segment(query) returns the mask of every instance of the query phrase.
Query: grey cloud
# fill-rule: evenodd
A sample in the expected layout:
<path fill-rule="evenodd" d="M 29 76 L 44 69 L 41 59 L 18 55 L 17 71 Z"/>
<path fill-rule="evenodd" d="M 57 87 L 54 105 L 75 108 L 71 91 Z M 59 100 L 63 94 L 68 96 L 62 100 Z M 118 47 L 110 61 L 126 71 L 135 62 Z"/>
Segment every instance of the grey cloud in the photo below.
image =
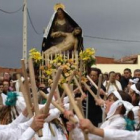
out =
<path fill-rule="evenodd" d="M 139 9 L 140 1 L 138 0 L 79 0 L 62 0 L 61 2 L 65 4 L 66 10 L 77 23 L 82 27 L 84 35 L 88 35 L 100 37 L 121 39 L 136 40 L 140 40 L 140 27 L 139 29 L 140 21 L 139 15 L 140 11 L 140 7 Z M 1 17 L 0 24 L 0 66 L 15 67 L 20 67 L 20 60 L 22 57 L 22 12 L 20 11 L 19 13 L 11 15 L 3 14 L 5 13 L 0 12 L 0 19 Z M 31 17 L 35 27 L 38 32 L 42 34 L 40 35 L 35 34 L 28 20 L 28 50 L 35 46 L 39 51 L 41 48 L 42 37 L 43 35 L 43 28 L 46 27 L 53 13 L 53 8 L 54 4 L 61 1 L 55 0 L 56 1 L 48 0 L 28 0 L 28 6 Z M 84 38 L 85 47 L 94 47 L 97 51 L 96 55 L 99 55 L 107 57 L 113 57 L 117 58 L 134 53 L 139 53 L 140 49 L 139 48 L 140 43 L 132 43 L 109 41 L 101 40 L 86 38 Z M 0 0 L 0 7 L 8 11 L 12 11 L 17 9 L 21 6 L 23 1 L 15 0 Z"/>

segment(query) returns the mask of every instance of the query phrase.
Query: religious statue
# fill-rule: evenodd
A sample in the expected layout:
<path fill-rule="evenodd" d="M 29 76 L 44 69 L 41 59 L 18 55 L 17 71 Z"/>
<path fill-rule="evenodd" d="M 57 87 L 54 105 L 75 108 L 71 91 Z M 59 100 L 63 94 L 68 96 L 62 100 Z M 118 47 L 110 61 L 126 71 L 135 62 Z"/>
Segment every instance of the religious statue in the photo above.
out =
<path fill-rule="evenodd" d="M 74 29 L 72 33 L 59 32 L 55 32 L 54 35 L 54 37 L 59 35 L 59 37 L 64 37 L 63 41 L 62 42 L 57 44 L 58 45 L 51 46 L 51 48 L 47 49 L 45 52 L 45 54 L 55 54 L 65 51 L 70 50 L 74 50 L 75 53 L 77 50 L 78 45 L 78 41 L 77 37 L 81 32 L 81 28 L 78 27 Z"/>
<path fill-rule="evenodd" d="M 83 50 L 83 45 L 82 30 L 79 26 L 67 13 L 64 9 L 65 8 L 64 5 L 59 3 L 60 4 L 56 4 L 54 8 L 55 10 L 55 11 L 46 29 L 45 30 L 43 38 L 42 47 L 42 51 L 49 54 L 50 53 L 56 53 L 61 51 L 62 52 L 67 50 L 71 50 L 70 51 L 75 49 L 78 51 Z M 55 48 L 56 50 L 53 49 Z M 54 51 L 56 52 L 53 52 Z"/>

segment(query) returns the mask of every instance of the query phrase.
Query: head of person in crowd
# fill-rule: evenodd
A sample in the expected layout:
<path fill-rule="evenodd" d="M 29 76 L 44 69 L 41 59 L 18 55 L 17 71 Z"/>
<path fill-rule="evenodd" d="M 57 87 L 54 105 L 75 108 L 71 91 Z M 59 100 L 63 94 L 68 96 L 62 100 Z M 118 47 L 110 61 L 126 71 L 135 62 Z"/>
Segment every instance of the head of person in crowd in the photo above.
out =
<path fill-rule="evenodd" d="M 16 91 L 16 83 L 18 82 L 17 79 L 17 74 L 19 73 L 13 73 L 11 76 L 10 84 L 9 89 L 11 91 Z M 19 91 L 19 90 L 18 89 L 18 91 Z"/>
<path fill-rule="evenodd" d="M 4 83 L 0 82 L 0 95 L 3 91 L 3 84 Z"/>
<path fill-rule="evenodd" d="M 133 76 L 132 75 L 131 69 L 127 68 L 123 70 L 125 71 L 124 72 L 123 75 L 125 79 L 129 79 Z"/>
<path fill-rule="evenodd" d="M 110 80 L 109 79 L 109 76 L 107 72 L 103 74 L 103 82 L 106 81 Z"/>
<path fill-rule="evenodd" d="M 132 74 L 130 69 L 129 68 L 125 68 L 127 69 L 124 69 L 123 75 L 120 82 L 121 82 L 122 89 L 125 91 L 126 91 L 128 83 L 130 78 L 132 78 L 131 74 Z"/>
<path fill-rule="evenodd" d="M 114 83 L 116 79 L 116 76 L 114 71 L 110 71 L 112 72 L 109 72 L 109 79 L 111 83 Z"/>
<path fill-rule="evenodd" d="M 126 89 L 125 90 L 126 93 L 130 93 L 129 92 L 131 85 L 135 84 L 139 82 L 139 78 L 132 77 L 134 78 L 129 79 L 129 82 Z"/>
<path fill-rule="evenodd" d="M 116 80 L 120 81 L 121 79 L 121 73 L 117 72 L 118 73 L 115 73 Z"/>
<path fill-rule="evenodd" d="M 21 74 L 19 73 L 13 73 L 11 77 L 11 78 L 13 81 L 17 80 L 17 74 Z"/>
<path fill-rule="evenodd" d="M 140 80 L 140 69 L 135 69 L 134 72 L 134 77 L 139 78 Z"/>
<path fill-rule="evenodd" d="M 99 75 L 102 73 L 100 69 L 96 68 L 91 68 L 89 74 L 90 77 L 97 85 L 98 81 Z"/>
<path fill-rule="evenodd" d="M 110 110 L 110 106 L 111 108 L 112 104 L 118 100 L 122 100 L 126 101 L 130 103 L 132 103 L 132 100 L 129 94 L 127 94 L 123 91 L 113 91 L 113 92 L 109 94 L 105 103 L 105 108 L 106 106 L 105 111 L 107 115 Z M 119 111 L 118 112 L 122 112 L 120 113 L 124 112 L 124 107 L 122 107 L 118 109 Z M 117 111 L 117 107 L 116 110 Z M 113 110 L 115 111 L 115 109 Z M 113 113 L 115 114 L 115 112 Z"/>
<path fill-rule="evenodd" d="M 10 81 L 11 80 L 11 76 L 10 73 L 5 72 L 3 75 L 3 80 L 7 80 Z"/>
<path fill-rule="evenodd" d="M 12 79 L 11 81 L 10 79 L 9 91 L 16 91 L 15 84 Z"/>
<path fill-rule="evenodd" d="M 139 101 L 140 97 L 139 98 L 140 94 L 140 82 L 137 83 L 130 86 L 129 95 L 130 95 L 132 99 L 132 103 L 134 106 L 138 106 Z"/>
<path fill-rule="evenodd" d="M 10 83 L 9 80 L 3 80 L 3 94 L 4 92 L 6 95 L 9 90 Z"/>
<path fill-rule="evenodd" d="M 124 91 L 113 91 L 107 98 L 106 102 L 105 103 L 106 108 L 105 111 L 107 115 L 107 119 L 108 119 L 115 115 L 119 115 L 117 114 L 124 116 L 126 121 L 126 129 L 129 130 L 134 130 L 134 123 L 130 124 L 129 124 L 131 120 L 131 122 L 134 122 L 134 114 L 132 110 L 133 108 L 133 104 L 132 106 L 131 101 L 132 101 L 130 95 L 125 93 Z M 128 121 L 129 119 L 130 121 Z"/>
<path fill-rule="evenodd" d="M 44 83 L 40 83 L 39 86 L 39 88 L 38 89 L 43 91 L 43 92 L 47 94 L 48 93 L 46 85 Z"/>
<path fill-rule="evenodd" d="M 4 81 L 3 80 L 3 76 L 0 76 L 0 82 Z"/>

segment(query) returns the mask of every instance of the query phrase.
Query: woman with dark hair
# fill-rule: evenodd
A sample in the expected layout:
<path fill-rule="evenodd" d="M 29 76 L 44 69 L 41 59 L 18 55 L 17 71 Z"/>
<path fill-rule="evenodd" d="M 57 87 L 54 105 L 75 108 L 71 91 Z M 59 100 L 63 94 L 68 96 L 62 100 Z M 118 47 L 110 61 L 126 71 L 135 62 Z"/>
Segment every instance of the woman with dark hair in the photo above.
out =
<path fill-rule="evenodd" d="M 116 80 L 118 80 L 120 83 L 121 79 L 121 75 L 118 71 L 116 74 L 115 72 Z"/>
<path fill-rule="evenodd" d="M 139 115 L 139 102 L 140 96 L 139 98 L 140 94 L 140 83 L 139 82 L 135 84 L 132 84 L 129 88 L 129 92 L 128 92 L 132 99 L 132 103 L 134 106 L 133 110 L 135 119 L 135 126 L 136 130 L 140 129 L 140 125 L 139 118 L 138 113 Z"/>
<path fill-rule="evenodd" d="M 131 110 L 133 106 L 132 105 L 129 101 L 131 101 L 131 97 L 127 94 L 123 92 L 122 92 L 115 91 L 108 95 L 106 102 L 105 100 L 105 111 L 107 115 L 106 120 L 100 127 L 100 128 L 113 129 L 117 129 L 126 130 L 124 129 L 130 130 L 134 130 L 134 128 L 133 124 L 130 124 L 130 120 L 128 123 L 128 119 L 129 119 L 133 122 L 134 117 L 132 111 L 129 110 Z M 82 133 L 79 128 L 76 127 L 72 132 L 73 132 L 72 137 L 73 135 L 73 139 L 79 140 L 83 140 L 84 138 Z M 97 140 L 102 140 L 102 138 L 94 135 L 88 134 L 90 140 L 96 139 Z M 70 124 L 68 124 L 69 131 L 72 127 L 70 129 Z M 123 117 L 126 116 L 126 119 Z M 78 136 L 77 134 L 78 132 Z"/>
<path fill-rule="evenodd" d="M 132 99 L 132 103 L 134 106 L 138 106 L 139 101 L 140 97 L 139 99 L 140 93 L 140 83 L 136 83 L 138 84 L 134 84 L 130 86 L 129 95 L 130 95 Z"/>

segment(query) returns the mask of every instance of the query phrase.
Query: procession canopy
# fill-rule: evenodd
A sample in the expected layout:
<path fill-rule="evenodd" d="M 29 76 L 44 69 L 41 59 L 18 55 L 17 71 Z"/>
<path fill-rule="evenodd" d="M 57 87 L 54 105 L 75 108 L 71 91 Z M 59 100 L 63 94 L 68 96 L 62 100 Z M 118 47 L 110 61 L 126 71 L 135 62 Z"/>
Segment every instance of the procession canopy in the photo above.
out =
<path fill-rule="evenodd" d="M 44 32 L 42 46 L 42 52 L 44 52 L 48 54 L 55 53 L 55 54 L 59 52 L 76 50 L 76 51 L 80 52 L 79 51 L 83 50 L 83 43 L 82 30 L 78 24 L 73 20 L 65 10 L 65 6 L 63 4 L 59 3 L 54 6 L 54 10 L 55 10 L 47 27 Z"/>

